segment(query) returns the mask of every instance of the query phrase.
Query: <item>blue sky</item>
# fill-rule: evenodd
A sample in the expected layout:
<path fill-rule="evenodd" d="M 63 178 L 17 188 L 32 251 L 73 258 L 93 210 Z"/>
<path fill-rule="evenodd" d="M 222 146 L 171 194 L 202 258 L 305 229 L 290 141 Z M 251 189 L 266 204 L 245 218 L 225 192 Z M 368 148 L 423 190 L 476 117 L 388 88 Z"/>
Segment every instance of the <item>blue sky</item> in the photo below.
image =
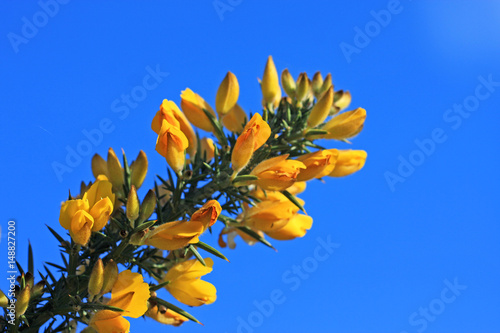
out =
<path fill-rule="evenodd" d="M 50 0 L 0 3 L 1 118 L 2 185 L 0 219 L 4 232 L 10 219 L 17 221 L 17 258 L 25 263 L 28 238 L 33 245 L 37 264 L 58 257 L 56 243 L 43 224 L 62 230 L 58 223 L 59 205 L 70 189 L 76 194 L 81 180 L 91 181 L 90 158 L 95 152 L 104 155 L 109 147 L 123 148 L 132 159 L 142 148 L 149 156 L 150 170 L 140 195 L 153 183 L 155 174 L 165 175 L 165 161 L 154 150 L 156 136 L 150 129 L 151 120 L 164 98 L 180 102 L 180 92 L 188 86 L 214 104 L 216 89 L 228 70 L 236 74 L 241 87 L 240 103 L 246 111 L 259 111 L 261 96 L 256 77 L 261 77 L 267 56 L 272 54 L 279 72 L 287 67 L 296 78 L 301 71 L 332 73 L 336 89 L 348 89 L 353 95 L 352 107 L 364 107 L 368 114 L 363 132 L 353 140 L 352 148 L 369 152 L 366 167 L 354 176 L 311 183 L 302 197 L 315 223 L 304 239 L 276 243 L 278 254 L 264 247 L 241 244 L 233 251 L 224 251 L 232 263 L 216 260 L 213 273 L 204 277 L 218 288 L 218 299 L 214 304 L 188 310 L 205 324 L 186 323 L 180 328 L 167 328 L 181 332 L 331 332 L 498 332 L 500 328 L 500 262 L 498 193 L 500 161 L 496 153 L 499 142 L 500 70 L 499 2 L 493 1 L 310 1 L 306 2 L 229 0 L 211 1 L 61 1 L 49 7 Z M 84 149 L 85 133 L 100 128 L 103 134 L 82 158 L 66 162 L 69 150 Z M 132 331 L 163 328 L 154 321 L 132 320 Z M 54 163 L 66 164 L 72 170 L 58 175 L 53 168 Z M 6 245 L 3 237 L 0 263 L 6 268 Z M 328 147 L 348 148 L 346 144 L 328 141 Z M 205 235 L 203 241 L 216 245 L 216 236 Z M 133 94 L 138 98 L 127 103 L 123 96 Z M 144 83 L 148 74 L 155 79 Z"/>

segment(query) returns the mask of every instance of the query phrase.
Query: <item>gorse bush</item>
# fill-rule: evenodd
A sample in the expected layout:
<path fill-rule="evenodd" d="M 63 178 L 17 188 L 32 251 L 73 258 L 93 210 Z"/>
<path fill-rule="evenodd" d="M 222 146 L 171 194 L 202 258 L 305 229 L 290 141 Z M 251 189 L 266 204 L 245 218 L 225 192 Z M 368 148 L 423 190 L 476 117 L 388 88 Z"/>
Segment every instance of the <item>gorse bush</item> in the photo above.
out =
<path fill-rule="evenodd" d="M 281 83 L 273 61 L 269 56 L 260 85 L 263 93 L 262 112 L 248 115 L 237 103 L 240 91 L 237 77 L 229 71 L 219 87 L 215 99 L 215 110 L 199 95 L 188 88 L 181 93 L 180 108 L 171 100 L 164 100 L 152 120 L 151 129 L 157 133 L 156 150 L 166 161 L 169 167 L 166 175 L 158 176 L 153 188 L 140 200 L 137 191 L 143 184 L 149 166 L 146 155 L 142 150 L 130 164 L 124 152 L 121 160 L 111 148 L 106 159 L 96 154 L 91 161 L 95 180 L 87 184 L 82 182 L 80 193 L 69 197 L 60 207 L 59 225 L 47 226 L 59 243 L 62 258 L 57 263 L 49 262 L 36 269 L 30 245 L 28 267 L 17 264 L 20 272 L 15 290 L 16 305 L 3 292 L 0 296 L 6 315 L 0 319 L 3 331 L 44 332 L 71 332 L 83 326 L 85 332 L 130 332 L 130 324 L 127 318 L 149 317 L 163 324 L 178 326 L 189 320 L 199 322 L 179 305 L 198 306 L 213 303 L 216 299 L 216 287 L 205 280 L 215 263 L 204 255 L 210 254 L 217 260 L 227 258 L 212 244 L 204 243 L 198 238 L 217 222 L 224 224 L 217 241 L 219 247 L 235 249 L 237 235 L 251 246 L 259 242 L 273 249 L 270 240 L 290 240 L 304 236 L 314 220 L 303 209 L 304 202 L 296 196 L 305 190 L 307 181 L 328 177 L 342 177 L 360 170 L 365 163 L 366 152 L 359 150 L 340 150 L 317 145 L 317 139 L 331 139 L 345 141 L 360 133 L 367 113 L 361 108 L 345 111 L 351 101 L 350 92 L 340 90 L 335 91 L 330 73 L 324 79 L 318 71 L 311 81 L 304 72 L 295 81 L 287 69 L 282 72 Z M 282 88 L 287 96 L 282 98 Z M 203 131 L 195 132 L 193 126 Z"/>

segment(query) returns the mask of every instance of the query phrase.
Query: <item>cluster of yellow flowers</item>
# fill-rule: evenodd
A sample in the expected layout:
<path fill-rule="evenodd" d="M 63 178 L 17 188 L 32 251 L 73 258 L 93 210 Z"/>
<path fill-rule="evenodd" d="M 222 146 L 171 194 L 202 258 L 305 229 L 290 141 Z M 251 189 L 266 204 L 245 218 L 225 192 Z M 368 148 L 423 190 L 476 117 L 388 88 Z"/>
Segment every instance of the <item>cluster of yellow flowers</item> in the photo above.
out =
<path fill-rule="evenodd" d="M 177 326 L 188 320 L 198 321 L 188 313 L 160 298 L 156 291 L 164 288 L 178 301 L 190 307 L 213 303 L 216 299 L 216 287 L 200 278 L 212 271 L 213 261 L 200 255 L 199 248 L 227 260 L 219 251 L 200 241 L 200 236 L 220 221 L 224 224 L 217 239 L 220 247 L 236 248 L 235 237 L 239 236 L 250 245 L 261 242 L 271 247 L 266 237 L 278 240 L 289 240 L 304 236 L 314 221 L 304 210 L 304 201 L 296 196 L 306 189 L 306 182 L 327 177 L 343 177 L 362 169 L 367 155 L 363 150 L 324 149 L 312 141 L 319 139 L 333 139 L 347 142 L 363 129 L 366 113 L 362 108 L 342 112 L 352 101 L 348 91 L 335 91 L 330 73 L 324 79 L 318 71 L 311 80 L 303 73 L 295 80 L 286 68 L 280 78 L 273 61 L 269 56 L 261 82 L 263 112 L 248 116 L 238 102 L 240 86 L 235 75 L 229 71 L 218 88 L 215 100 L 215 110 L 199 95 L 188 88 L 181 93 L 180 109 L 174 101 L 164 100 L 152 121 L 151 128 L 157 134 L 156 149 L 174 172 L 176 181 L 169 171 L 169 178 L 148 191 L 141 202 L 136 191 L 143 185 L 149 167 L 146 155 L 142 150 L 130 166 L 123 152 L 123 165 L 111 148 L 106 160 L 97 154 L 92 158 L 92 168 L 96 180 L 88 184 L 82 183 L 80 193 L 62 203 L 59 220 L 61 226 L 69 232 L 71 243 L 64 240 L 53 230 L 69 260 L 63 266 L 53 265 L 68 275 L 61 283 L 48 271 L 42 282 L 52 290 L 65 287 L 64 292 L 50 292 L 55 300 L 43 306 L 54 313 L 71 312 L 68 316 L 73 321 L 89 325 L 83 332 L 130 332 L 130 324 L 124 317 L 136 318 L 145 315 L 165 324 Z M 31 303 L 38 302 L 43 291 L 38 290 L 36 295 L 27 296 L 19 318 L 26 324 L 30 320 L 40 327 L 48 319 Z M 208 133 L 207 137 L 200 137 L 193 127 Z M 58 303 L 73 303 L 72 312 Z M 143 281 L 146 274 L 153 279 L 151 285 Z M 282 97 L 282 88 L 288 96 Z M 119 274 L 119 265 L 125 267 Z"/>

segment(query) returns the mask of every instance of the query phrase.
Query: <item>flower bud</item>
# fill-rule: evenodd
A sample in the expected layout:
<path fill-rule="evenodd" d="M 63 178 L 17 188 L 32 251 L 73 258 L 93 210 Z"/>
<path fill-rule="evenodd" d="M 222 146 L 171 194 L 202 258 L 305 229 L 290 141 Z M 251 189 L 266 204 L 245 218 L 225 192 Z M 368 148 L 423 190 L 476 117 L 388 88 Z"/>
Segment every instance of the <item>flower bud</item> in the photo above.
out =
<path fill-rule="evenodd" d="M 232 132 L 236 133 L 240 133 L 243 131 L 244 125 L 247 121 L 247 116 L 244 110 L 236 103 L 235 106 L 222 118 L 222 122 L 225 127 Z"/>
<path fill-rule="evenodd" d="M 344 112 L 334 117 L 324 125 L 323 129 L 330 133 L 320 136 L 328 139 L 334 139 L 341 140 L 345 139 L 350 138 L 356 135 L 362 130 L 366 116 L 366 110 L 362 108 L 357 108 L 356 110 Z"/>
<path fill-rule="evenodd" d="M 138 225 L 139 224 L 147 220 L 153 213 L 155 209 L 156 205 L 156 196 L 153 190 L 149 190 L 146 195 L 142 202 L 140 209 L 139 216 L 137 220 Z"/>
<path fill-rule="evenodd" d="M 134 226 L 134 222 L 139 216 L 140 205 L 137 194 L 136 189 L 134 185 L 132 185 L 129 194 L 127 201 L 126 208 L 126 215 L 132 226 L 133 228 Z"/>
<path fill-rule="evenodd" d="M 3 292 L 4 291 L 0 290 L 0 307 L 2 307 L 4 308 L 8 306 L 9 302 L 9 300 Z"/>
<path fill-rule="evenodd" d="M 16 318 L 18 318 L 23 315 L 26 311 L 28 307 L 31 294 L 31 288 L 28 284 L 17 296 L 16 299 L 15 308 Z"/>
<path fill-rule="evenodd" d="M 331 73 L 328 73 L 326 77 L 324 79 L 323 83 L 321 87 L 316 94 L 316 92 L 315 91 L 315 95 L 318 100 L 321 98 L 324 93 L 330 89 L 330 87 L 333 87 Z"/>
<path fill-rule="evenodd" d="M 319 71 L 315 73 L 312 80 L 312 89 L 315 96 L 320 96 L 318 95 L 322 93 L 322 87 L 324 82 L 321 74 Z"/>
<path fill-rule="evenodd" d="M 43 294 L 45 286 L 45 282 L 43 281 L 39 281 L 39 282 L 35 284 L 31 290 L 31 296 L 32 298 L 37 297 Z"/>
<path fill-rule="evenodd" d="M 115 283 L 117 279 L 118 275 L 118 267 L 116 263 L 111 259 L 106 265 L 104 268 L 103 275 L 103 279 L 102 288 L 100 292 L 101 294 L 105 294 L 111 291 L 113 286 Z"/>
<path fill-rule="evenodd" d="M 306 73 L 301 73 L 298 78 L 297 83 L 296 98 L 299 102 L 303 102 L 307 97 L 309 94 L 311 89 L 308 77 Z"/>
<path fill-rule="evenodd" d="M 217 92 L 216 99 L 216 108 L 218 115 L 222 116 L 228 113 L 235 105 L 238 99 L 239 95 L 239 85 L 236 77 L 232 72 L 228 72 L 219 87 Z"/>
<path fill-rule="evenodd" d="M 138 155 L 136 159 L 134 160 L 130 166 L 131 178 L 131 184 L 135 186 L 137 189 L 141 187 L 146 176 L 148 167 L 148 162 L 146 154 L 141 150 Z"/>
<path fill-rule="evenodd" d="M 103 264 L 101 259 L 99 258 L 95 264 L 92 270 L 89 281 L 88 287 L 88 291 L 90 296 L 89 298 L 92 299 L 101 292 L 103 286 L 104 276 L 104 269 Z"/>
<path fill-rule="evenodd" d="M 216 117 L 215 113 L 208 103 L 200 96 L 192 91 L 191 89 L 187 88 L 181 93 L 181 107 L 185 115 L 190 122 L 195 126 L 201 129 L 210 132 L 215 131 L 211 122 L 208 118 L 203 109 L 207 110 L 214 118 Z"/>
<path fill-rule="evenodd" d="M 122 191 L 124 180 L 123 169 L 120 162 L 112 148 L 108 149 L 107 163 L 108 177 L 110 182 L 111 182 L 115 191 Z"/>
<path fill-rule="evenodd" d="M 106 161 L 98 154 L 95 154 L 92 159 L 91 164 L 92 171 L 95 178 L 96 178 L 100 175 L 108 175 L 108 170 Z"/>
<path fill-rule="evenodd" d="M 334 104 L 338 111 L 342 111 L 343 110 L 349 106 L 351 102 L 351 95 L 349 91 L 345 91 L 344 93 L 342 90 L 342 92 L 338 98 L 334 98 L 335 101 Z"/>
<path fill-rule="evenodd" d="M 289 72 L 288 69 L 284 69 L 281 75 L 281 81 L 283 88 L 288 96 L 292 98 L 296 97 L 295 96 L 296 90 L 296 83 L 292 76 Z"/>
<path fill-rule="evenodd" d="M 351 174 L 360 170 L 364 165 L 367 157 L 367 153 L 362 150 L 340 150 L 335 167 L 329 176 L 334 177 L 343 177 Z"/>
<path fill-rule="evenodd" d="M 281 91 L 278 74 L 275 65 L 273 61 L 272 56 L 269 56 L 266 64 L 263 76 L 261 83 L 261 87 L 265 104 L 268 105 L 276 105 L 281 98 Z"/>
<path fill-rule="evenodd" d="M 310 113 L 307 122 L 309 127 L 315 127 L 322 123 L 328 116 L 333 103 L 333 87 L 330 87 L 328 91 L 321 97 L 319 101 L 315 104 Z"/>
<path fill-rule="evenodd" d="M 163 119 L 163 123 L 157 139 L 156 147 L 156 151 L 166 158 L 167 162 L 174 171 L 179 175 L 184 167 L 185 159 L 185 151 L 189 144 L 188 140 L 181 130 L 172 125 Z"/>
<path fill-rule="evenodd" d="M 243 131 L 236 141 L 231 157 L 232 167 L 235 172 L 236 173 L 243 169 L 250 160 L 254 152 L 265 143 L 271 134 L 271 130 L 269 126 L 257 112 L 246 125 Z"/>
<path fill-rule="evenodd" d="M 214 143 L 212 139 L 206 137 L 200 140 L 201 150 L 201 155 L 203 159 L 205 156 L 205 160 L 208 161 L 212 160 L 214 157 L 215 148 L 214 147 Z"/>

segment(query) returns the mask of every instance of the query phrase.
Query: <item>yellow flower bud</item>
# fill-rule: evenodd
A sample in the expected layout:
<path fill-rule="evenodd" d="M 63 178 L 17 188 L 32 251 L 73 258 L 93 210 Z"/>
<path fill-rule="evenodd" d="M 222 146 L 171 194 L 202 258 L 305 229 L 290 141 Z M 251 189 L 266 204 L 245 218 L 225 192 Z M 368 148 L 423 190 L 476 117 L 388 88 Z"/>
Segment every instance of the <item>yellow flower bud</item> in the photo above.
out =
<path fill-rule="evenodd" d="M 15 306 L 16 318 L 18 318 L 23 315 L 26 311 L 28 307 L 31 294 L 31 287 L 27 284 L 24 289 L 17 295 L 16 300 Z"/>
<path fill-rule="evenodd" d="M 108 172 L 107 165 L 106 161 L 98 154 L 95 154 L 92 159 L 91 164 L 91 168 L 94 176 L 96 179 L 99 175 L 103 175 L 108 176 Z"/>
<path fill-rule="evenodd" d="M 269 56 L 266 64 L 263 76 L 261 83 L 261 87 L 263 95 L 264 100 L 266 105 L 276 105 L 281 98 L 281 91 L 278 74 L 275 65 L 273 61 L 272 56 Z"/>
<path fill-rule="evenodd" d="M 343 177 L 351 174 L 360 170 L 364 165 L 367 157 L 367 153 L 362 150 L 340 150 L 335 167 L 329 176 L 334 177 Z"/>
<path fill-rule="evenodd" d="M 356 110 L 344 112 L 334 117 L 324 125 L 323 129 L 330 133 L 320 136 L 328 139 L 335 139 L 340 140 L 350 138 L 358 134 L 362 130 L 366 116 L 366 110 L 362 108 L 357 108 Z"/>
<path fill-rule="evenodd" d="M 351 95 L 349 91 L 345 91 L 340 94 L 339 98 L 335 100 L 334 104 L 338 111 L 342 111 L 343 110 L 349 106 L 351 102 Z"/>
<path fill-rule="evenodd" d="M 330 87 L 328 91 L 321 97 L 319 101 L 315 104 L 310 113 L 307 121 L 309 127 L 315 127 L 322 123 L 328 116 L 333 103 L 333 87 Z"/>
<path fill-rule="evenodd" d="M 104 268 L 103 275 L 103 280 L 102 289 L 100 292 L 101 294 L 105 294 L 110 292 L 118 277 L 118 267 L 116 263 L 111 259 L 106 265 Z"/>
<path fill-rule="evenodd" d="M 250 160 L 254 152 L 264 144 L 270 136 L 271 130 L 269 126 L 257 112 L 246 125 L 237 140 L 233 149 L 231 160 L 233 169 L 236 173 L 243 169 Z"/>
<path fill-rule="evenodd" d="M 149 190 L 146 195 L 141 204 L 139 216 L 137 222 L 139 224 L 147 220 L 153 213 L 155 209 L 156 205 L 156 196 L 153 190 Z"/>
<path fill-rule="evenodd" d="M 90 297 L 91 300 L 97 295 L 101 292 L 103 284 L 104 276 L 104 269 L 103 264 L 101 259 L 99 258 L 97 262 L 95 264 L 93 268 L 89 279 L 88 290 Z"/>
<path fill-rule="evenodd" d="M 205 160 L 208 161 L 212 160 L 214 157 L 214 150 L 215 152 L 214 144 L 215 144 L 212 139 L 206 137 L 200 140 L 201 150 L 201 154 L 202 158 L 205 157 Z"/>
<path fill-rule="evenodd" d="M 211 258 L 204 258 L 206 266 L 204 266 L 196 259 L 185 261 L 177 264 L 170 268 L 161 282 L 170 281 L 165 287 L 178 301 L 189 306 L 200 306 L 204 304 L 212 304 L 216 299 L 216 288 L 211 284 L 200 279 L 200 277 L 209 273 L 212 271 L 213 261 Z"/>
<path fill-rule="evenodd" d="M 172 125 L 165 120 L 164 119 L 156 144 L 156 151 L 166 158 L 167 162 L 174 171 L 179 175 L 184 167 L 185 159 L 185 151 L 189 144 L 188 140 L 181 130 Z"/>
<path fill-rule="evenodd" d="M 222 116 L 228 113 L 235 105 L 238 99 L 239 95 L 239 86 L 238 81 L 236 77 L 232 72 L 228 72 L 219 87 L 217 92 L 216 99 L 216 108 L 218 115 Z"/>
<path fill-rule="evenodd" d="M 39 281 L 39 282 L 35 284 L 31 290 L 31 297 L 37 297 L 43 294 L 45 286 L 45 282 L 43 281 Z"/>
<path fill-rule="evenodd" d="M 302 162 L 295 160 L 287 160 L 288 154 L 284 154 L 264 161 L 260 163 L 252 170 L 251 175 L 255 175 L 259 178 L 256 182 L 257 185 L 266 190 L 270 190 L 283 191 L 294 184 L 301 170 L 307 168 Z"/>
<path fill-rule="evenodd" d="M 215 113 L 208 103 L 200 96 L 192 91 L 191 89 L 187 88 L 181 93 L 181 107 L 185 115 L 190 122 L 195 126 L 201 129 L 212 133 L 214 129 L 212 124 L 203 110 L 204 109 L 208 111 L 214 118 L 216 117 Z"/>
<path fill-rule="evenodd" d="M 333 87 L 332 78 L 331 74 L 329 73 L 328 73 L 323 82 L 321 86 L 318 90 L 317 92 L 314 92 L 316 97 L 318 100 L 322 97 L 324 93 L 330 89 L 330 87 Z"/>
<path fill-rule="evenodd" d="M 281 83 L 286 93 L 289 97 L 293 98 L 295 97 L 296 89 L 296 83 L 292 76 L 288 70 L 289 69 L 284 69 L 281 75 Z"/>
<path fill-rule="evenodd" d="M 272 238 L 278 240 L 291 240 L 300 237 L 302 237 L 306 234 L 307 230 L 311 229 L 313 221 L 311 217 L 306 215 L 297 214 L 289 220 L 283 227 L 274 231 L 272 230 L 265 233 Z"/>
<path fill-rule="evenodd" d="M 307 169 L 301 171 L 297 177 L 297 181 L 301 182 L 310 180 L 314 178 L 320 178 L 325 176 L 331 173 L 335 167 L 337 159 L 338 151 L 335 149 L 331 149 L 327 150 L 321 150 L 316 152 L 303 155 L 297 158 L 297 160 L 303 162 Z"/>
<path fill-rule="evenodd" d="M 117 192 L 122 191 L 124 180 L 123 169 L 120 162 L 112 148 L 108 149 L 107 163 L 108 177 L 113 186 L 113 189 Z"/>
<path fill-rule="evenodd" d="M 232 132 L 236 133 L 240 133 L 243 131 L 244 125 L 247 121 L 247 116 L 244 110 L 236 103 L 235 106 L 222 118 L 222 122 L 225 127 Z"/>
<path fill-rule="evenodd" d="M 203 226 L 204 230 L 213 225 L 217 220 L 222 210 L 220 204 L 215 200 L 209 200 L 199 209 L 192 215 L 190 220 L 191 222 L 196 221 L 201 222 Z"/>
<path fill-rule="evenodd" d="M 134 222 L 139 216 L 140 205 L 135 186 L 133 185 L 132 184 L 127 201 L 126 208 L 126 215 L 132 226 L 133 227 L 135 226 Z"/>
<path fill-rule="evenodd" d="M 141 150 L 138 155 L 136 159 L 134 160 L 130 166 L 131 178 L 131 184 L 135 186 L 137 189 L 141 187 L 146 176 L 148 167 L 148 162 L 146 154 Z"/>
<path fill-rule="evenodd" d="M 0 290 L 0 307 L 4 307 L 4 308 L 8 306 L 9 302 L 9 300 L 3 292 L 4 291 Z"/>
<path fill-rule="evenodd" d="M 296 99 L 300 102 L 303 102 L 308 97 L 311 90 L 310 82 L 308 77 L 306 73 L 301 73 L 298 78 L 297 81 Z"/>
<path fill-rule="evenodd" d="M 319 96 L 322 92 L 322 87 L 324 82 L 321 74 L 319 71 L 315 73 L 312 80 L 312 89 L 315 96 Z M 320 98 L 317 97 L 318 101 Z"/>

